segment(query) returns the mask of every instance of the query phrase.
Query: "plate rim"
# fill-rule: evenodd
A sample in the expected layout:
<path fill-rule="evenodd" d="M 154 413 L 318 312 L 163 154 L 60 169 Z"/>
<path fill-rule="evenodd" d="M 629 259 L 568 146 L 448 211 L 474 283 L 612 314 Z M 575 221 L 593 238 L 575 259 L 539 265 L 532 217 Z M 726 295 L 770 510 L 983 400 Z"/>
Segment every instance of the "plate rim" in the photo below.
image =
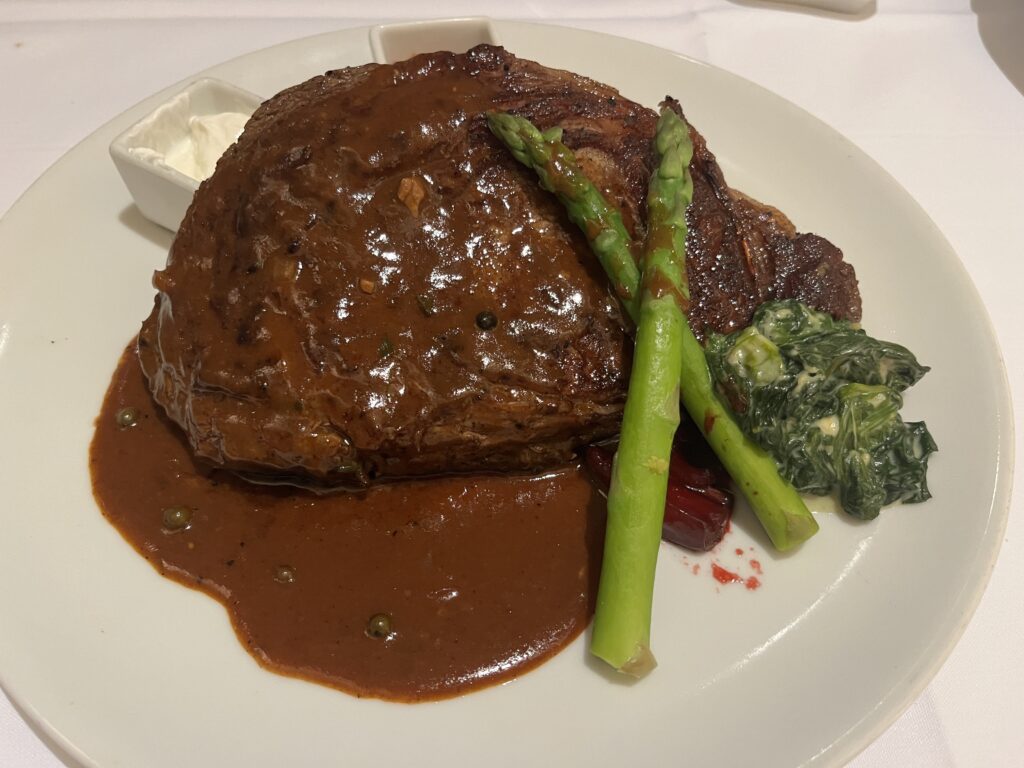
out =
<path fill-rule="evenodd" d="M 955 265 L 978 307 L 983 310 L 982 322 L 995 356 L 997 411 L 999 428 L 997 439 L 999 465 L 994 474 L 986 537 L 987 547 L 980 549 L 977 560 L 982 572 L 964 598 L 965 611 L 961 615 L 954 631 L 948 634 L 928 663 L 911 675 L 900 696 L 892 700 L 895 689 L 891 689 L 872 711 L 855 723 L 823 752 L 809 758 L 805 764 L 817 763 L 820 758 L 845 762 L 853 758 L 878 738 L 915 701 L 945 663 L 973 618 L 989 583 L 1001 549 L 1010 512 L 1015 466 L 1015 431 L 1012 396 L 1005 359 L 991 315 L 966 267 L 941 230 L 923 207 L 889 171 L 852 140 L 823 120 L 798 104 L 753 81 L 717 66 L 651 43 L 601 32 L 548 23 L 487 18 L 498 32 L 505 26 L 535 27 L 567 34 L 615 39 L 673 56 L 690 64 L 736 80 L 782 103 L 851 146 L 911 202 L 920 216 L 946 245 Z M 361 34 L 369 40 L 374 31 L 407 23 L 388 23 L 335 29 L 253 50 L 220 62 L 184 78 L 142 99 L 87 134 L 59 158 L 17 197 L 0 221 L 0 239 L 3 235 L 5 221 L 18 209 L 29 192 L 39 186 L 86 141 L 180 87 L 203 77 L 215 76 L 218 70 L 255 54 L 294 45 L 314 45 L 317 40 Z M 72 742 L 7 681 L 4 670 L 0 667 L 0 685 L 29 725 L 62 760 L 61 750 L 84 766 L 100 768 L 99 764 Z M 449 19 L 428 19 L 408 23 L 463 21 L 468 17 L 460 16 Z M 878 709 L 887 710 L 884 715 L 876 715 Z"/>

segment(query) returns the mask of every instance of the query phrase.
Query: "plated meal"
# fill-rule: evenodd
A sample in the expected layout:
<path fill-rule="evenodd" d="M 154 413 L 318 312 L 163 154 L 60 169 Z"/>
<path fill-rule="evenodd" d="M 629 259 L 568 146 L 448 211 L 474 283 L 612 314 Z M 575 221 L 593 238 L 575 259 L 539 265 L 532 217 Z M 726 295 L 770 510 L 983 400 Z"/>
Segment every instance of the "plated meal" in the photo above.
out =
<path fill-rule="evenodd" d="M 856 328 L 862 307 L 854 270 L 837 247 L 818 235 L 800 233 L 783 213 L 730 188 L 703 136 L 684 122 L 678 101 L 667 101 L 660 117 L 610 87 L 482 44 L 463 54 L 432 52 L 398 63 L 335 70 L 283 91 L 260 106 L 222 158 L 195 175 L 205 177 L 174 239 L 152 312 L 118 366 L 90 455 L 96 496 L 107 517 L 159 571 L 224 602 L 246 649 L 265 665 L 356 693 L 403 700 L 443 697 L 518 675 L 561 649 L 585 627 L 596 605 L 594 652 L 621 670 L 642 676 L 655 666 L 648 641 L 654 572 L 669 482 L 684 489 L 673 513 L 701 525 L 711 507 L 728 521 L 730 472 L 779 550 L 794 548 L 818 529 L 795 489 L 831 494 L 858 517 L 875 517 L 884 503 L 927 500 L 926 463 L 935 445 L 923 424 L 912 430 L 898 418 L 899 393 L 927 371 L 905 348 L 875 341 Z M 689 450 L 713 449 L 723 466 L 694 467 L 675 450 L 680 392 L 692 420 Z M 611 455 L 606 503 L 586 475 L 581 456 L 599 444 Z"/>
<path fill-rule="evenodd" d="M 897 715 L 941 664 L 981 592 L 1005 511 L 1005 407 L 991 333 L 949 247 L 904 192 L 849 143 L 789 104 L 723 72 L 610 37 L 500 22 L 466 54 L 446 54 L 444 41 L 391 57 L 360 29 L 264 51 L 202 74 L 269 97 L 200 188 L 174 239 L 142 220 L 110 166 L 105 147 L 188 83 L 146 101 L 76 149 L 12 210 L 0 229 L 4 252 L 37 252 L 15 280 L 32 303 L 0 293 L 9 315 L 0 408 L 31 408 L 34 431 L 3 445 L 5 465 L 34 488 L 6 487 L 6 508 L 37 510 L 8 520 L 0 559 L 23 576 L 26 589 L 0 596 L 11 630 L 0 639 L 2 684 L 33 718 L 85 765 L 287 764 L 300 748 L 308 762 L 369 762 L 387 741 L 394 761 L 526 763 L 540 754 L 570 765 L 676 756 L 682 727 L 694 762 L 840 765 Z M 612 466 L 632 465 L 646 508 L 659 498 L 658 520 L 644 515 L 642 538 L 616 546 L 608 499 L 630 488 Z M 661 398 L 658 429 L 633 429 L 642 461 L 622 460 L 633 404 L 651 373 L 678 378 L 684 400 Z M 608 558 L 640 589 L 609 601 L 614 653 L 590 653 Z M 639 349 L 653 301 L 665 316 L 673 353 Z M 44 478 L 14 446 L 61 433 Z M 706 371 L 714 418 L 685 398 L 695 358 Z M 644 631 L 654 597 L 649 636 L 657 670 L 616 655 Z M 109 271 L 60 244 L 69 230 L 107 255 Z M 701 723 L 743 721 L 749 740 Z M 969 394 L 976 406 L 969 418 L 943 404 Z M 39 226 L 55 205 L 68 214 L 65 228 Z M 421 749 L 456 721 L 467 734 Z M 52 390 L 67 370 L 77 371 L 75 392 Z M 96 192 L 72 206 L 64 193 L 86 187 Z M 664 440 L 677 411 L 685 411 L 676 440 Z M 633 686 L 612 667 L 650 674 Z M 673 272 L 684 236 L 687 272 Z M 739 454 L 714 441 L 739 434 Z M 642 78 L 609 65 L 626 57 Z M 188 743 L 156 736 L 189 731 Z M 652 193 L 668 214 L 652 217 Z"/>

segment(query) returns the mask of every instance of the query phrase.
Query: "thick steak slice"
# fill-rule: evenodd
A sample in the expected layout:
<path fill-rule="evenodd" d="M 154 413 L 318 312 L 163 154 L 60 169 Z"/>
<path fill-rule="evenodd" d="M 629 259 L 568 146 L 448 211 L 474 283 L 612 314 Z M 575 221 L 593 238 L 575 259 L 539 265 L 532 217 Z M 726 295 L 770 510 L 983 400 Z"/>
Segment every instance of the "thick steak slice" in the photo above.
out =
<path fill-rule="evenodd" d="M 282 92 L 264 104 L 197 193 L 162 272 L 156 274 L 157 301 L 139 336 L 140 358 L 155 398 L 184 430 L 199 457 L 261 478 L 323 486 L 357 486 L 375 478 L 486 470 L 536 470 L 567 461 L 576 447 L 617 432 L 629 372 L 629 336 L 599 267 L 555 200 L 491 138 L 482 115 L 489 109 L 517 110 L 544 127 L 559 124 L 587 170 L 621 208 L 629 229 L 641 238 L 655 115 L 604 85 L 516 58 L 499 48 L 481 46 L 463 55 L 432 53 L 393 66 L 369 65 L 329 73 Z M 855 279 L 836 248 L 814 236 L 797 236 L 786 218 L 729 190 L 697 133 L 696 195 L 688 244 L 694 304 L 692 318 L 699 333 L 745 325 L 757 303 L 773 295 L 795 295 L 847 318 L 860 314 Z"/>
<path fill-rule="evenodd" d="M 786 216 L 776 209 L 762 204 L 727 186 L 722 172 L 703 137 L 691 127 L 694 150 L 691 172 L 694 182 L 694 199 L 688 211 L 687 267 L 693 305 L 688 316 L 698 338 L 710 331 L 726 333 L 746 326 L 758 306 L 768 299 L 790 297 L 840 318 L 860 321 L 861 300 L 853 267 L 843 261 L 842 252 L 826 240 L 813 234 L 799 234 Z"/>

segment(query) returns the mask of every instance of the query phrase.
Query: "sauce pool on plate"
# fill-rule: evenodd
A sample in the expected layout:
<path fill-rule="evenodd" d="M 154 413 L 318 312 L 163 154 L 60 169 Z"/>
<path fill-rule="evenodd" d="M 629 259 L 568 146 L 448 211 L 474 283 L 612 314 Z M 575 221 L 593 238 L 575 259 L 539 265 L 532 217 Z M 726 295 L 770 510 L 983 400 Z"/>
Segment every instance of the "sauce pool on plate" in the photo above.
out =
<path fill-rule="evenodd" d="M 297 488 L 258 486 L 196 463 L 182 435 L 152 401 L 132 344 L 122 357 L 105 399 L 89 455 L 93 488 L 103 513 L 131 545 L 163 575 L 207 594 L 224 604 L 241 643 L 265 668 L 330 686 L 355 695 L 407 701 L 444 698 L 513 678 L 558 653 L 585 628 L 593 611 L 603 540 L 605 503 L 578 466 L 538 476 L 456 476 L 379 485 L 359 494 L 319 495 Z"/>

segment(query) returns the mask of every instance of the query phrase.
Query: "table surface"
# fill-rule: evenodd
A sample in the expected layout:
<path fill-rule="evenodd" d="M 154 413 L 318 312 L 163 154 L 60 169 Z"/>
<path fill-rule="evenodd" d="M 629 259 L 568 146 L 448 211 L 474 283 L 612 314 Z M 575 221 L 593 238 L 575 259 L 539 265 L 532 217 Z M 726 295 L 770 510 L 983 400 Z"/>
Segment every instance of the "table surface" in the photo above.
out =
<path fill-rule="evenodd" d="M 1001 343 L 1015 401 L 1024 391 L 1024 334 L 1016 330 L 1024 236 L 1020 180 L 1024 175 L 1024 3 L 1017 0 L 883 0 L 856 16 L 824 13 L 757 0 L 652 0 L 630 4 L 603 0 L 513 4 L 466 0 L 437 0 L 428 7 L 405 0 L 386 4 L 273 0 L 2 0 L 0 14 L 0 215 L 58 158 L 103 123 L 149 95 L 204 68 L 251 50 L 328 30 L 401 19 L 479 15 L 541 21 L 611 33 L 658 45 L 733 71 L 802 106 L 853 140 L 902 183 L 936 222 L 962 259 L 988 308 Z M 1016 588 L 1024 581 L 1024 544 L 1017 539 L 1023 514 L 1015 497 L 999 560 L 980 606 L 955 650 L 926 690 L 886 732 L 851 763 L 856 768 L 1024 765 L 1024 730 L 1017 721 L 1024 704 L 1024 666 L 1017 655 L 1024 632 L 1024 610 Z M 71 764 L 29 726 L 6 698 L 0 695 L 0 766 L 54 768 Z"/>

